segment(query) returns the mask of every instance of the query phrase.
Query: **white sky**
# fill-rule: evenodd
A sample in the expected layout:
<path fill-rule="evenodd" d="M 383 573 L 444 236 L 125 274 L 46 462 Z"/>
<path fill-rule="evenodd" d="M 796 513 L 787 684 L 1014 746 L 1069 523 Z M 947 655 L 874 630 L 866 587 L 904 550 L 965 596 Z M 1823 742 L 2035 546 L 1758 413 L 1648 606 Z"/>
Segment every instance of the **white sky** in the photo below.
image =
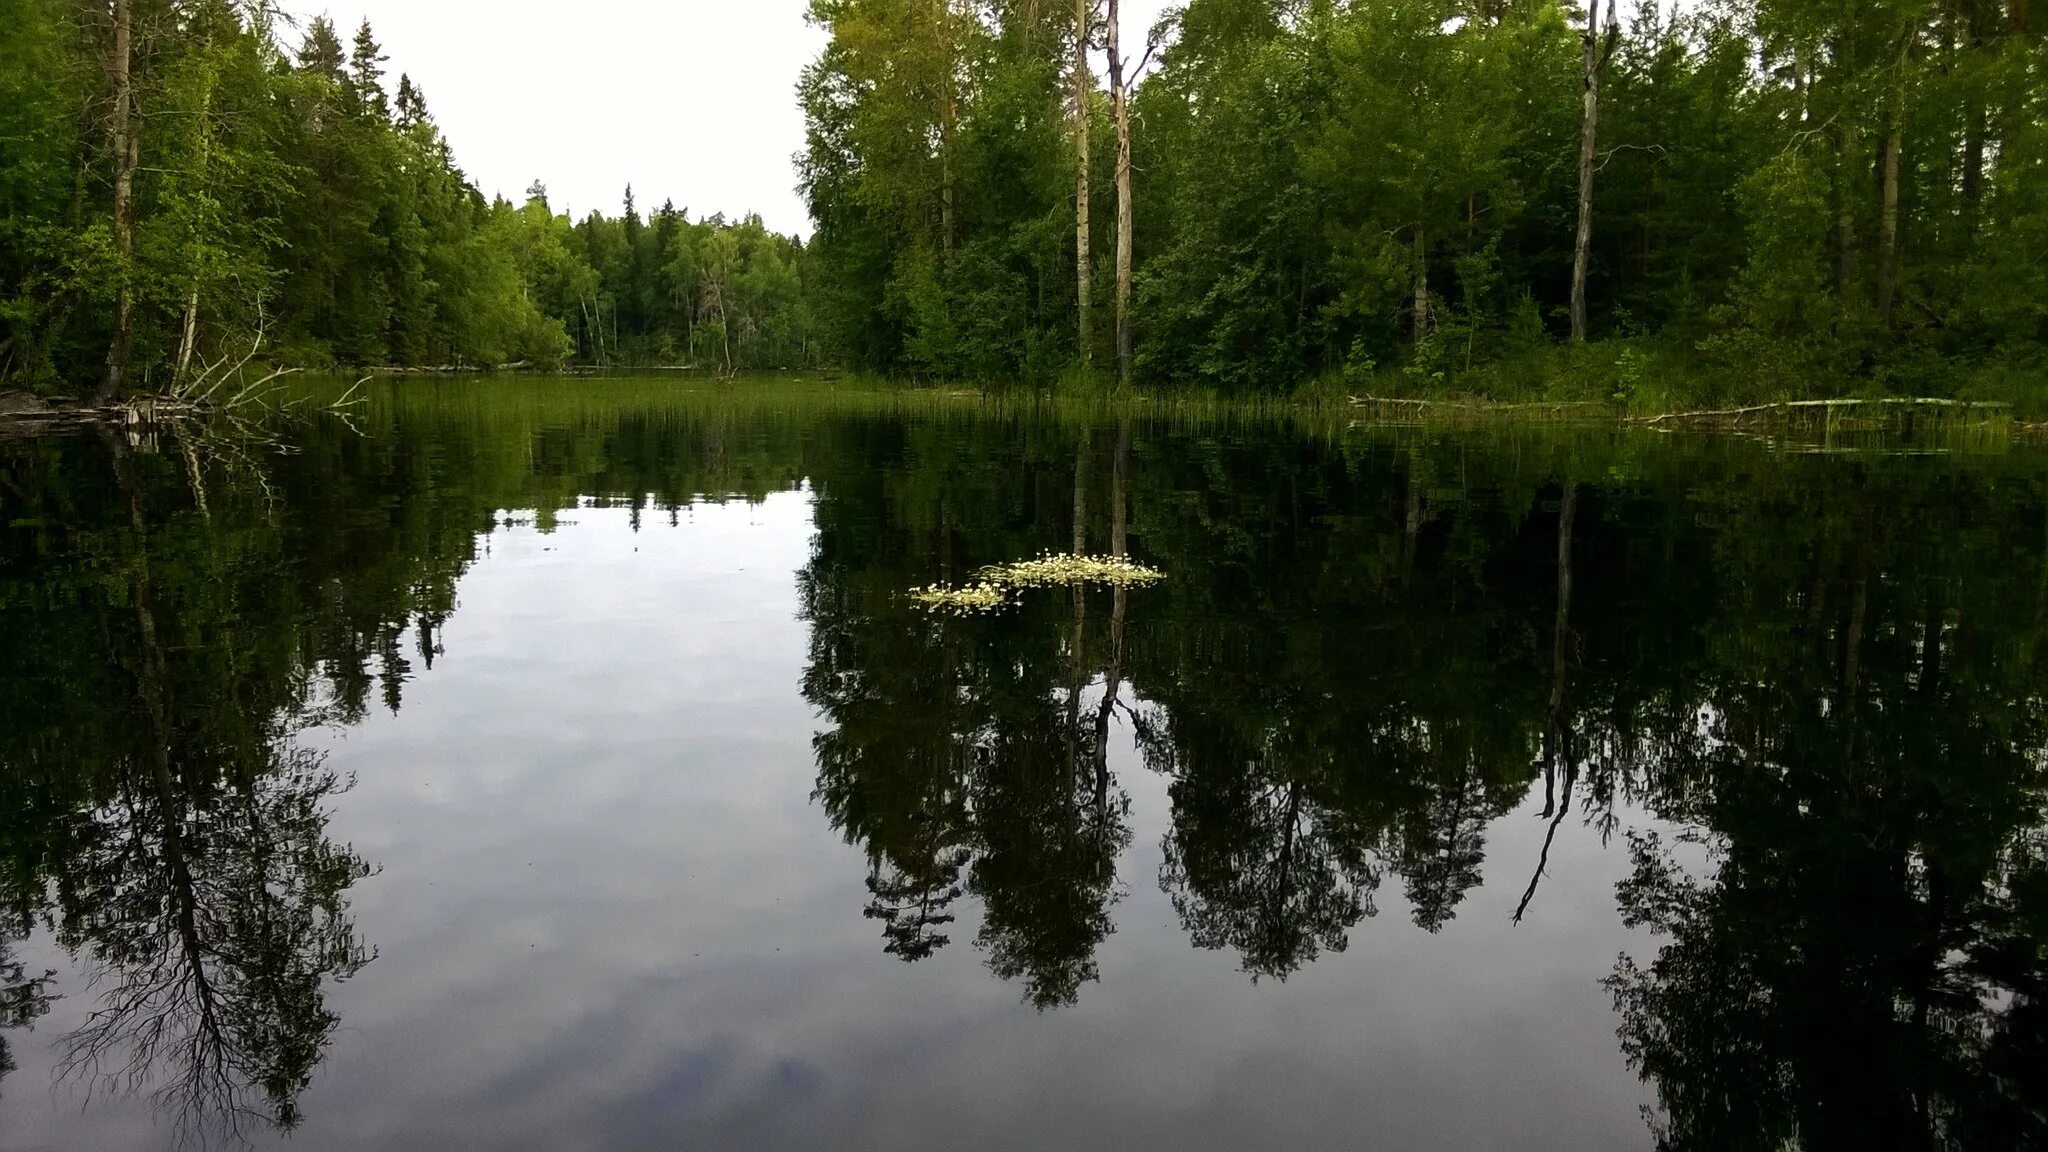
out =
<path fill-rule="evenodd" d="M 485 193 L 518 198 L 536 177 L 548 184 L 552 205 L 579 217 L 594 208 L 616 216 L 629 181 L 643 213 L 670 199 L 697 218 L 720 210 L 733 217 L 755 210 L 774 230 L 808 234 L 810 226 L 791 160 L 804 144 L 804 126 L 794 91 L 801 71 L 820 51 L 825 36 L 805 23 L 807 0 L 583 0 L 568 6 L 549 0 L 293 0 L 290 9 L 304 16 L 326 11 L 346 43 L 366 14 L 387 56 L 390 88 L 402 71 L 420 85 L 460 164 Z M 1123 0 L 1126 42 L 1138 45 L 1168 0 Z M 286 28 L 281 37 L 295 47 L 299 33 Z"/>

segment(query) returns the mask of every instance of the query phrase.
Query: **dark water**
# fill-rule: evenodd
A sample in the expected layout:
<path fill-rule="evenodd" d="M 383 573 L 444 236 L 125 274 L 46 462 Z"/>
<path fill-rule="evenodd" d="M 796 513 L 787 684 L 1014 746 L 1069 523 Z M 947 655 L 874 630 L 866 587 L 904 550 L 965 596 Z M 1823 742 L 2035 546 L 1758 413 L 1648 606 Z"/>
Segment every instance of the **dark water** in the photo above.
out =
<path fill-rule="evenodd" d="M 0 889 L 9 1075 L 0 1084 L 0 1148 L 121 1150 L 240 1140 L 303 1149 L 465 1149 L 2024 1148 L 2048 1140 L 2048 700 L 2048 457 L 2021 452 L 1796 452 L 1729 438 L 1305 428 L 1279 422 L 998 414 L 966 404 L 704 403 L 627 387 L 410 384 L 380 391 L 355 424 L 302 420 L 271 445 L 229 437 L 0 442 Z M 1163 569 L 1157 587 L 1030 592 L 1008 613 L 931 617 L 904 590 L 1077 543 Z"/>

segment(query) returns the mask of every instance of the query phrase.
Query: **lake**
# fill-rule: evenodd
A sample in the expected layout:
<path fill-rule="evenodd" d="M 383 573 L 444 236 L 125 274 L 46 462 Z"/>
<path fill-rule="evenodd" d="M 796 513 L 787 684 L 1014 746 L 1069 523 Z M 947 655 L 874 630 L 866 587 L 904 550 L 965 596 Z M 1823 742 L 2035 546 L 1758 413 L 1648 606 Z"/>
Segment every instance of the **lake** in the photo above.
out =
<path fill-rule="evenodd" d="M 380 382 L 345 418 L 311 411 L 255 429 L 0 441 L 0 1067 L 0 1149 L 133 1150 L 185 1144 L 332 1149 L 1286 1149 L 2018 1148 L 2048 1139 L 2048 453 L 1943 434 L 1784 440 L 1602 428 L 1354 426 L 1338 415 L 988 405 L 977 399 L 602 380 Z M 986 566 L 1066 552 L 1126 556 L 1162 580 L 1014 588 L 986 612 L 927 607 L 912 590 L 974 583 Z"/>

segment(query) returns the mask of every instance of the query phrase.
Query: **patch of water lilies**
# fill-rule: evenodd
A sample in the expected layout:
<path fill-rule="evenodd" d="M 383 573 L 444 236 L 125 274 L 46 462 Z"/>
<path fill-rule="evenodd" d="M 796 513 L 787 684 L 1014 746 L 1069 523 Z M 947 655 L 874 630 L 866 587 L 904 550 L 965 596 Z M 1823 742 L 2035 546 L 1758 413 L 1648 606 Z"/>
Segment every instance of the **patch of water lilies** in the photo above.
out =
<path fill-rule="evenodd" d="M 993 612 L 1007 606 L 1021 589 L 1090 584 L 1118 587 L 1140 586 L 1163 580 L 1165 574 L 1120 556 L 1092 556 L 1046 553 L 1036 558 L 981 569 L 974 582 L 957 587 L 939 584 L 911 590 L 911 601 L 930 610 L 961 614 Z"/>

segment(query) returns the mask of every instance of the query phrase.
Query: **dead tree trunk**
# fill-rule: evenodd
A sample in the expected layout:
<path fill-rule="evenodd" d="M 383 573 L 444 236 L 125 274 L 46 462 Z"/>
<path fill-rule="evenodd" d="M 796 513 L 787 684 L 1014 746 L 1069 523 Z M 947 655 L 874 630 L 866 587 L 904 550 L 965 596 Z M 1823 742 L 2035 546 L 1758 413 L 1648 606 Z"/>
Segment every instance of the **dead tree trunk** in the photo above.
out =
<path fill-rule="evenodd" d="M 1899 183 L 1902 146 L 1902 129 L 1895 119 L 1887 138 L 1883 167 L 1883 202 L 1879 243 L 1879 269 L 1877 291 L 1877 302 L 1881 325 L 1889 326 L 1897 287 L 1898 264 Z"/>
<path fill-rule="evenodd" d="M 1837 210 L 1836 233 L 1838 293 L 1846 300 L 1856 290 L 1858 271 L 1855 213 L 1855 186 L 1856 151 L 1854 130 L 1845 122 L 1841 131 L 1836 188 Z"/>
<path fill-rule="evenodd" d="M 1607 17 L 1609 44 L 1604 50 L 1601 44 L 1599 24 L 1599 0 L 1588 0 L 1585 28 L 1582 35 L 1584 78 L 1583 109 L 1579 161 L 1579 198 L 1570 304 L 1571 340 L 1575 343 L 1584 342 L 1587 332 L 1586 294 L 1593 226 L 1593 201 L 1598 132 L 1599 76 L 1619 30 L 1616 0 L 1609 0 Z"/>
<path fill-rule="evenodd" d="M 1910 43 L 1909 38 L 1901 46 L 1882 167 L 1882 208 L 1880 229 L 1877 304 L 1881 326 L 1890 326 L 1898 279 L 1898 242 L 1901 165 Z"/>
<path fill-rule="evenodd" d="M 132 343 L 134 302 L 129 264 L 133 253 L 133 200 L 134 178 L 139 159 L 139 138 L 133 114 L 134 102 L 132 69 L 133 47 L 133 21 L 132 0 L 113 0 L 113 39 L 109 66 L 114 105 L 111 114 L 110 151 L 115 163 L 113 237 L 121 266 L 115 317 L 115 331 L 110 344 L 100 398 L 103 403 L 117 398 L 126 387 Z"/>
<path fill-rule="evenodd" d="M 1094 0 L 1076 0 L 1076 34 L 1074 60 L 1075 142 L 1077 168 L 1076 185 L 1076 214 L 1078 338 L 1081 363 L 1085 366 L 1092 361 L 1092 284 L 1090 96 L 1093 88 L 1087 57 L 1092 32 Z"/>
<path fill-rule="evenodd" d="M 1427 274 L 1427 238 L 1423 226 L 1418 222 L 1415 230 L 1414 241 L 1415 269 L 1413 335 L 1414 340 L 1418 345 L 1427 337 L 1430 328 L 1431 305 Z"/>
<path fill-rule="evenodd" d="M 174 384 L 183 384 L 188 374 L 191 361 L 196 349 L 201 291 L 200 275 L 196 272 L 192 275 L 182 325 L 182 330 Z M 209 78 L 202 94 L 197 129 L 199 134 L 198 175 L 201 186 L 205 185 L 210 163 L 212 132 L 210 116 L 213 88 L 210 69 Z M 213 46 L 210 36 L 206 46 L 210 54 Z"/>
<path fill-rule="evenodd" d="M 1116 267 L 1116 316 L 1117 386 L 1119 390 L 1127 389 L 1131 383 L 1133 334 L 1131 309 L 1132 287 L 1132 165 L 1128 81 L 1120 48 L 1120 0 L 1107 0 L 1106 37 L 1116 139 L 1115 181 L 1117 206 Z"/>
<path fill-rule="evenodd" d="M 955 187 L 953 167 L 953 144 L 957 114 L 957 99 L 949 92 L 944 107 L 941 124 L 941 241 L 943 253 L 949 257 L 953 251 L 955 235 Z"/>
<path fill-rule="evenodd" d="M 956 226 L 956 195 L 953 152 L 959 113 L 958 59 L 955 53 L 956 38 L 954 0 L 941 0 L 939 7 L 941 21 L 937 30 L 944 43 L 943 57 L 946 70 L 941 90 L 939 134 L 941 234 L 941 252 L 949 259 L 954 249 Z"/>

